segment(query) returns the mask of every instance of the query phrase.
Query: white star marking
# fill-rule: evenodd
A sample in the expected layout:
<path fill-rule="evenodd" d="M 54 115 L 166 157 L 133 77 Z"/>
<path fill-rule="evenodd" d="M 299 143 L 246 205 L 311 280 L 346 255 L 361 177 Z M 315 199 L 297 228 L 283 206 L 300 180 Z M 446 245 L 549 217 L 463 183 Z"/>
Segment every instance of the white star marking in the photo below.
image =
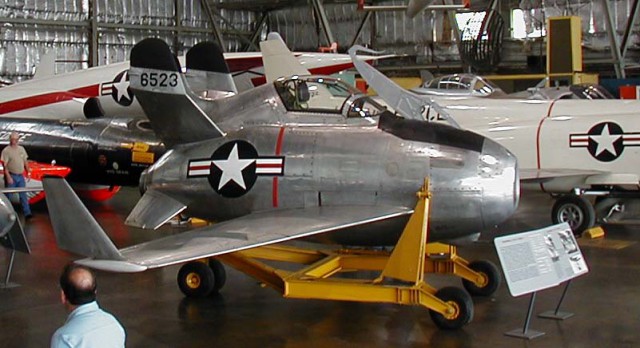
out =
<path fill-rule="evenodd" d="M 128 75 L 128 71 L 126 71 L 121 77 L 119 81 L 114 81 L 113 86 L 116 90 L 117 91 L 117 95 L 116 99 L 119 103 L 123 98 L 130 100 L 129 96 L 127 92 L 127 88 L 129 87 L 129 83 L 126 79 Z"/>
<path fill-rule="evenodd" d="M 589 137 L 594 140 L 597 144 L 595 156 L 599 156 L 602 152 L 607 151 L 613 155 L 617 157 L 617 153 L 614 146 L 614 142 L 618 140 L 623 135 L 611 135 L 608 124 L 606 124 L 603 129 L 600 135 L 593 135 Z"/>
<path fill-rule="evenodd" d="M 241 187 L 246 190 L 246 186 L 243 178 L 242 171 L 248 166 L 253 163 L 256 159 L 239 159 L 238 154 L 238 144 L 235 144 L 227 160 L 214 160 L 213 163 L 223 172 L 219 183 L 218 190 L 225 186 L 230 181 L 234 181 Z"/>

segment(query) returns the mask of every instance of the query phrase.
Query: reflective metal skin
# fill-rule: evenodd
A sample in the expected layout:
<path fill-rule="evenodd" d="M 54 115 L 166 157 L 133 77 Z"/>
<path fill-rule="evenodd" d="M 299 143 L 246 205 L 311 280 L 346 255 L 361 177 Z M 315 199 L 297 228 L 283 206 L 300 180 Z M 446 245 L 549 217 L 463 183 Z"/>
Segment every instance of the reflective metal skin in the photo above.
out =
<path fill-rule="evenodd" d="M 120 118 L 103 118 L 92 120 L 53 120 L 0 117 L 0 147 L 8 143 L 9 134 L 14 131 L 21 135 L 20 144 L 25 147 L 30 159 L 48 164 L 53 161 L 57 164 L 70 167 L 72 171 L 67 178 L 74 183 L 84 183 L 102 185 L 138 186 L 140 174 L 165 152 L 165 147 L 157 138 L 151 129 L 148 120 L 141 118 L 134 119 Z"/>
<path fill-rule="evenodd" d="M 208 113 L 220 134 L 213 133 L 199 141 L 186 144 L 176 143 L 173 149 L 148 170 L 141 186 L 146 190 L 158 191 L 187 205 L 187 214 L 218 221 L 231 219 L 264 210 L 349 205 L 386 205 L 412 207 L 416 201 L 414 194 L 425 177 L 430 177 L 433 195 L 431 229 L 431 240 L 451 239 L 467 235 L 502 222 L 516 209 L 518 198 L 516 159 L 506 149 L 494 142 L 473 133 L 434 123 L 401 119 L 386 113 L 370 99 L 336 80 L 328 77 L 293 77 L 254 89 L 234 97 L 205 102 L 196 100 L 200 108 Z M 218 172 L 216 161 L 236 159 L 232 148 L 239 142 L 250 144 L 257 152 L 252 159 L 259 164 L 261 157 L 282 157 L 282 175 L 250 175 L 243 171 L 243 177 L 226 178 Z M 135 68 L 131 70 L 132 87 L 156 130 L 158 115 L 169 120 L 168 111 L 177 103 L 170 94 L 177 90 L 169 88 L 163 93 L 160 88 L 152 91 L 139 83 L 148 70 Z M 392 243 L 400 230 L 384 225 L 379 229 L 369 225 L 363 239 L 344 233 L 342 238 L 336 237 L 337 242 L 384 245 Z M 303 83 L 313 94 L 300 105 L 295 103 Z M 206 168 L 202 175 L 194 175 L 194 161 Z M 323 91 L 336 92 L 326 99 Z M 249 186 L 246 181 L 256 180 Z"/>
<path fill-rule="evenodd" d="M 312 237 L 317 241 L 355 245 L 390 245 L 395 243 L 416 203 L 416 193 L 428 177 L 431 191 L 430 241 L 457 239 L 477 234 L 483 229 L 501 222 L 514 212 L 518 203 L 518 177 L 515 157 L 500 145 L 477 134 L 441 124 L 397 117 L 366 96 L 338 80 L 321 76 L 297 76 L 282 79 L 237 95 L 219 99 L 202 99 L 190 90 L 167 44 L 158 39 L 145 39 L 132 49 L 130 75 L 132 86 L 156 133 L 170 149 L 141 177 L 140 187 L 144 194 L 127 219 L 127 224 L 143 228 L 156 228 L 180 212 L 218 222 L 210 225 L 118 250 L 63 179 L 48 178 L 43 181 L 53 227 L 60 248 L 89 257 L 78 262 L 98 269 L 120 272 L 137 272 L 299 238 Z"/>
<path fill-rule="evenodd" d="M 577 234 L 593 226 L 597 218 L 604 222 L 611 222 L 626 215 L 635 220 L 635 215 L 626 211 L 625 206 L 633 207 L 640 196 L 640 148 L 637 113 L 640 102 L 632 100 L 582 100 L 572 99 L 542 100 L 527 100 L 480 98 L 442 98 L 425 95 L 420 95 L 404 90 L 372 67 L 357 59 L 354 52 L 367 49 L 356 47 L 349 49 L 355 66 L 368 83 L 390 105 L 401 108 L 416 116 L 435 121 L 454 120 L 461 126 L 489 137 L 507 148 L 517 156 L 523 188 L 552 193 L 557 200 L 551 210 L 552 223 L 567 222 Z M 586 97 L 606 97 L 597 89 L 575 89 L 575 93 Z M 593 204 L 586 196 L 597 196 Z"/>

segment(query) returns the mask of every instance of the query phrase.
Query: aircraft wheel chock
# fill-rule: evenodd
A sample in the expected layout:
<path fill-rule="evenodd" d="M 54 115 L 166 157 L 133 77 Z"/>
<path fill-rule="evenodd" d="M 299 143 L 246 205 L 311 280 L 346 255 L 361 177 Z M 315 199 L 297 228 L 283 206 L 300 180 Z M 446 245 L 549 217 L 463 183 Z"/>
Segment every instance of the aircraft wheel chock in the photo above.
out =
<path fill-rule="evenodd" d="M 202 262 L 189 262 L 181 267 L 178 273 L 177 279 L 178 285 L 183 294 L 188 297 L 204 297 L 212 293 L 215 288 L 215 279 L 213 270 L 206 264 Z"/>
<path fill-rule="evenodd" d="M 454 311 L 445 315 L 439 313 L 430 309 L 430 315 L 435 324 L 441 329 L 448 330 L 453 330 L 458 329 L 471 322 L 474 312 L 473 302 L 469 294 L 460 288 L 452 287 L 444 287 L 436 292 L 435 296 L 453 307 Z"/>
<path fill-rule="evenodd" d="M 564 222 L 568 223 L 575 235 L 577 235 L 594 226 L 595 222 L 595 210 L 592 204 L 587 199 L 582 196 L 570 195 L 563 195 L 557 199 L 552 209 L 552 222 L 556 224 Z"/>
<path fill-rule="evenodd" d="M 218 260 L 214 258 L 210 258 L 208 262 L 208 267 L 212 270 L 214 278 L 214 287 L 213 292 L 216 293 L 223 288 L 226 282 L 226 271 L 223 264 Z"/>
<path fill-rule="evenodd" d="M 482 276 L 483 280 L 481 285 L 465 279 L 462 280 L 463 286 L 471 296 L 482 296 L 486 297 L 492 295 L 499 287 L 501 283 L 501 274 L 497 266 L 492 262 L 485 260 L 480 260 L 469 263 L 468 267 Z"/>

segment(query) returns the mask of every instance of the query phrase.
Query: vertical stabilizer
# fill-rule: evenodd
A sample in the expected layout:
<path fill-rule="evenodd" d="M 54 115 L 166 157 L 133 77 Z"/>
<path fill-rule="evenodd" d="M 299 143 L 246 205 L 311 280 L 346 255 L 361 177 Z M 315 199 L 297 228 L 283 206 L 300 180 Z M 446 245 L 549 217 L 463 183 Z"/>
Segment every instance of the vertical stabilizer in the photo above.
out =
<path fill-rule="evenodd" d="M 131 88 L 148 118 L 150 119 L 153 129 L 161 140 L 169 147 L 179 144 L 201 141 L 217 137 L 224 136 L 224 132 L 209 118 L 196 101 L 198 97 L 191 90 L 188 86 L 178 64 L 169 47 L 164 41 L 156 38 L 148 38 L 135 45 L 131 52 L 130 62 L 131 66 L 129 74 Z"/>
<path fill-rule="evenodd" d="M 310 75 L 310 72 L 300 64 L 299 60 L 293 55 L 284 42 L 282 38 L 278 33 L 273 32 L 268 34 L 267 40 L 260 42 L 260 47 L 262 54 L 263 63 L 267 82 L 272 82 L 281 77 L 285 77 L 295 75 Z"/>
<path fill-rule="evenodd" d="M 223 53 L 217 44 L 210 42 L 201 42 L 189 49 L 186 55 L 186 76 L 189 86 L 195 93 L 200 94 L 204 92 L 206 97 L 216 99 L 217 97 L 237 94 L 237 89 L 234 82 L 233 77 L 225 61 Z"/>

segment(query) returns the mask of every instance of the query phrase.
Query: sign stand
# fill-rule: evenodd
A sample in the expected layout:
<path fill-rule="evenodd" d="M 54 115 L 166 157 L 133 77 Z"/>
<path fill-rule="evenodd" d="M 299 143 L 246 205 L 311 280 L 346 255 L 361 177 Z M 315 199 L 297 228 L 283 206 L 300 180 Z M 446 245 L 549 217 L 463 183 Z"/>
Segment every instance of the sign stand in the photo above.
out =
<path fill-rule="evenodd" d="M 564 320 L 574 316 L 574 313 L 560 311 L 560 307 L 567 293 L 571 280 L 569 280 L 566 284 L 560 299 L 556 307 L 555 311 L 546 311 L 539 314 L 538 313 L 538 317 L 548 319 L 560 320 Z"/>
<path fill-rule="evenodd" d="M 516 329 L 503 333 L 507 336 L 513 337 L 530 340 L 541 336 L 545 334 L 544 332 L 533 330 L 529 330 L 529 326 L 537 292 L 533 292 L 532 291 L 526 318 L 523 329 Z"/>
<path fill-rule="evenodd" d="M 4 283 L 0 284 L 0 289 L 6 289 L 18 287 L 21 286 L 18 284 L 9 282 L 9 281 L 13 266 L 16 252 L 17 251 L 13 250 L 12 251 L 10 262 L 7 270 L 6 277 Z"/>

